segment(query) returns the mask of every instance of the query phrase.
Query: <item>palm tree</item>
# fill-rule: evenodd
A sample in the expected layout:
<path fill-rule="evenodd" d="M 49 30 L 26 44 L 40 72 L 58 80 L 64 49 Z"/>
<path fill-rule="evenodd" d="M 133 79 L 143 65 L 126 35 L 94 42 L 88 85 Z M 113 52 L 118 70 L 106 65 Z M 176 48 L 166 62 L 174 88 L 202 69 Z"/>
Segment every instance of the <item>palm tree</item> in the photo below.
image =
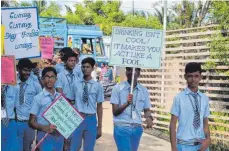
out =
<path fill-rule="evenodd" d="M 1 7 L 10 7 L 10 5 L 8 1 L 4 0 L 2 0 L 1 3 Z"/>
<path fill-rule="evenodd" d="M 164 6 L 161 5 L 160 2 L 157 2 L 155 3 L 152 4 L 153 9 L 154 7 L 155 13 L 154 15 L 157 17 L 161 24 L 163 24 L 164 10 Z M 167 24 L 172 21 L 175 15 L 173 10 L 169 8 L 167 8 Z"/>
<path fill-rule="evenodd" d="M 67 11 L 67 13 L 73 14 L 73 11 L 69 6 L 65 5 L 64 5 Z"/>
<path fill-rule="evenodd" d="M 40 15 L 40 13 L 46 9 L 47 5 L 47 1 L 45 0 L 35 0 L 32 2 L 33 6 L 36 6 L 38 10 L 38 14 Z"/>

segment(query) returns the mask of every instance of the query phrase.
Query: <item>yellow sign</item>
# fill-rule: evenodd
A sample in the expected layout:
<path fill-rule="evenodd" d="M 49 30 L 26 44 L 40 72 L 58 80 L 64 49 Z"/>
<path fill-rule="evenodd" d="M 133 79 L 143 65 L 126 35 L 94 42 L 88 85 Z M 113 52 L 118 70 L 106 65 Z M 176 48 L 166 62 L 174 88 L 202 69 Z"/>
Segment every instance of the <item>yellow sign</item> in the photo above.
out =
<path fill-rule="evenodd" d="M 1 55 L 4 55 L 4 42 L 5 30 L 5 26 L 1 25 Z"/>

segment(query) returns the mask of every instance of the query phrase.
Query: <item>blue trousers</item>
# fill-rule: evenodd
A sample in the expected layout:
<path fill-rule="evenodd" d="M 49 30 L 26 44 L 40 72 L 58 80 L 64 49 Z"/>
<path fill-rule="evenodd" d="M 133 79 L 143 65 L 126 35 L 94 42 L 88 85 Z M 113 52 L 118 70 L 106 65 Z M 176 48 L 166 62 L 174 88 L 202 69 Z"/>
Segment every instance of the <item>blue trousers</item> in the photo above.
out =
<path fill-rule="evenodd" d="M 20 151 L 19 140 L 17 130 L 17 124 L 15 120 L 11 120 L 10 122 L 9 120 L 8 126 L 5 126 L 5 125 L 1 123 L 1 150 L 4 151 Z"/>
<path fill-rule="evenodd" d="M 192 146 L 190 145 L 177 144 L 177 147 L 178 151 L 196 151 L 201 148 L 201 145 Z M 209 151 L 209 148 L 206 150 L 204 151 Z"/>
<path fill-rule="evenodd" d="M 33 129 L 28 126 L 28 122 L 17 122 L 18 135 L 20 147 L 21 148 L 17 151 L 30 151 L 31 149 L 31 145 L 34 139 L 35 135 L 35 133 Z"/>
<path fill-rule="evenodd" d="M 135 127 L 129 126 L 115 126 L 114 129 L 114 137 L 118 150 L 119 151 L 137 151 L 138 149 L 139 144 L 140 140 L 141 137 L 143 132 L 143 128 L 140 126 Z"/>
<path fill-rule="evenodd" d="M 97 122 L 96 115 L 92 116 L 86 116 L 84 120 L 79 126 L 73 133 L 71 137 L 70 146 L 70 151 L 79 151 L 82 145 L 82 139 L 84 140 L 83 143 L 84 141 L 83 147 L 83 151 L 94 151 L 94 147 L 96 142 L 97 130 Z"/>
<path fill-rule="evenodd" d="M 64 141 L 64 137 L 61 135 L 57 138 L 50 134 L 49 134 L 40 145 L 39 147 L 40 151 L 63 151 Z M 44 132 L 39 131 L 38 134 L 38 142 L 44 137 L 46 133 Z"/>

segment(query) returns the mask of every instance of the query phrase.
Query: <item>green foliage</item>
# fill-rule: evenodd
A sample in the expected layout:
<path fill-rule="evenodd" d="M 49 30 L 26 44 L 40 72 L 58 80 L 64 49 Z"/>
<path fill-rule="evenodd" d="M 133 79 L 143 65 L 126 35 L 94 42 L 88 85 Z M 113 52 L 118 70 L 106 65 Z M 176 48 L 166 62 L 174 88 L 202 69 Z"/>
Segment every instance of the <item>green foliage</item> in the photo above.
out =
<path fill-rule="evenodd" d="M 51 1 L 49 6 L 45 9 L 42 11 L 41 12 L 39 15 L 43 17 L 62 17 L 61 12 L 62 8 L 61 10 L 61 6 L 56 3 L 57 2 Z"/>
<path fill-rule="evenodd" d="M 218 59 L 224 63 L 225 65 L 229 65 L 228 57 L 229 53 L 229 46 L 228 48 L 229 43 L 229 39 L 228 37 L 224 37 L 220 34 L 219 34 L 212 36 L 213 41 L 209 44 L 210 48 L 211 56 L 212 59 Z"/>
<path fill-rule="evenodd" d="M 218 59 L 222 62 L 219 64 L 228 66 L 229 64 L 229 60 L 228 62 L 229 56 L 229 34 L 227 33 L 221 33 L 221 32 L 214 35 L 212 37 L 212 42 L 209 44 L 210 48 L 210 58 L 214 59 Z M 216 20 L 219 25 L 219 29 L 222 29 L 222 31 L 227 30 L 229 29 L 229 2 L 227 1 L 213 1 L 212 5 L 213 9 L 212 10 L 213 16 Z M 205 66 L 209 67 L 205 69 L 214 69 L 218 64 L 216 63 L 208 62 L 203 66 Z M 222 71 L 220 72 L 226 75 L 229 75 L 229 70 L 225 70 L 227 71 Z"/>
<path fill-rule="evenodd" d="M 226 151 L 226 148 L 229 148 L 229 144 L 228 146 L 227 142 L 220 140 L 216 140 L 212 139 L 212 142 L 213 140 L 211 147 L 210 145 L 210 150 L 219 151 L 221 151 L 225 149 Z M 229 128 L 222 126 L 220 126 L 210 125 L 210 131 L 220 131 L 225 132 L 225 133 L 229 131 Z M 228 117 L 229 115 L 229 113 L 215 112 L 211 112 L 210 114 L 215 116 L 218 117 Z M 229 121 L 224 120 L 216 118 L 212 119 L 209 120 L 209 121 L 217 123 L 227 124 L 228 126 L 229 122 Z M 221 137 L 223 138 L 224 136 L 221 134 L 212 134 L 212 136 Z"/>
<path fill-rule="evenodd" d="M 229 10 L 228 12 L 229 8 L 229 1 L 213 1 L 212 8 L 213 6 L 212 12 L 218 24 L 220 24 L 221 28 L 224 29 L 229 29 Z"/>
<path fill-rule="evenodd" d="M 42 12 L 46 9 L 47 5 L 47 1 L 45 0 L 34 0 L 33 2 L 32 0 L 32 5 L 37 7 L 38 11 L 39 16 L 41 13 Z"/>
<path fill-rule="evenodd" d="M 19 3 L 18 6 L 23 7 L 27 7 L 32 6 L 32 4 L 28 2 L 24 1 L 23 1 Z"/>
<path fill-rule="evenodd" d="M 123 11 L 120 9 L 121 3 L 120 1 L 84 1 L 84 3 L 79 3 L 75 4 L 75 7 L 76 11 L 74 12 L 67 6 L 65 6 L 67 10 L 67 14 L 66 17 L 67 23 L 72 24 L 83 24 L 90 25 L 99 24 L 105 35 L 111 35 L 113 26 L 122 26 L 131 27 L 150 28 L 154 28 L 158 29 L 162 28 L 162 26 L 156 17 L 150 16 L 147 19 L 145 14 L 142 12 L 136 12 L 134 16 L 130 14 L 125 15 Z"/>
<path fill-rule="evenodd" d="M 162 28 L 162 26 L 157 18 L 152 16 L 149 16 L 148 19 L 145 18 L 141 16 L 134 16 L 130 14 L 128 15 L 127 16 L 125 20 L 122 24 L 122 26 L 131 27 L 149 28 L 160 29 Z"/>
<path fill-rule="evenodd" d="M 204 20 L 209 12 L 210 11 L 211 1 L 200 1 L 202 0 L 196 1 L 189 1 L 183 0 L 177 4 L 172 5 L 168 12 L 169 19 L 167 19 L 168 23 L 167 29 L 172 29 L 170 30 L 182 28 L 198 27 L 204 25 Z"/>

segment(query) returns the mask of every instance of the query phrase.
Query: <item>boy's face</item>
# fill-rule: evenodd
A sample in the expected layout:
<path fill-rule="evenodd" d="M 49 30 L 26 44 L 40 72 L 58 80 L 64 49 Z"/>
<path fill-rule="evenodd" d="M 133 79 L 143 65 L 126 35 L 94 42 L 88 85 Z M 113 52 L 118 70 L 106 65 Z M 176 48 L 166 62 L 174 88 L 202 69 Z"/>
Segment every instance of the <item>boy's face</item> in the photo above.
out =
<path fill-rule="evenodd" d="M 29 77 L 31 73 L 31 69 L 27 68 L 23 68 L 19 70 L 20 77 L 25 80 L 27 80 Z"/>
<path fill-rule="evenodd" d="M 50 89 L 54 88 L 54 85 L 56 81 L 56 76 L 53 71 L 48 71 L 50 72 L 47 72 L 43 78 L 43 82 L 45 87 Z"/>
<path fill-rule="evenodd" d="M 91 75 L 91 72 L 95 69 L 90 65 L 92 64 L 86 63 L 84 64 L 83 64 L 81 68 L 84 75 L 87 76 Z"/>
<path fill-rule="evenodd" d="M 77 59 L 75 58 L 77 57 L 69 57 L 66 63 L 66 67 L 69 69 L 73 70 L 76 64 Z"/>
<path fill-rule="evenodd" d="M 127 80 L 129 81 L 130 80 L 131 82 L 132 78 L 132 74 L 133 68 L 127 68 L 126 71 Z M 134 81 L 137 82 L 137 80 L 140 75 L 140 70 L 136 69 L 135 68 Z"/>
<path fill-rule="evenodd" d="M 198 88 L 200 82 L 202 78 L 202 76 L 200 72 L 198 71 L 194 72 L 185 74 L 185 78 L 189 87 L 194 88 Z"/>

